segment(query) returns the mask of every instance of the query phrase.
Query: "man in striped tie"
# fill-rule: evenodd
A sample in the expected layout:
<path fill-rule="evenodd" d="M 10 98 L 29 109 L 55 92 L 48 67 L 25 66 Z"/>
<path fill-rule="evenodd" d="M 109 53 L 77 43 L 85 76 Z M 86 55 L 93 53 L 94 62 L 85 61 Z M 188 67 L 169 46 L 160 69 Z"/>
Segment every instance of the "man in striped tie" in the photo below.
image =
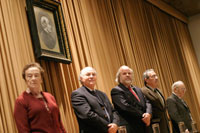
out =
<path fill-rule="evenodd" d="M 132 85 L 133 77 L 133 70 L 127 66 L 121 66 L 118 71 L 116 75 L 116 82 L 119 83 L 117 86 L 112 89 L 111 93 L 112 101 L 116 110 L 117 110 L 120 116 L 120 125 L 126 126 L 127 132 L 128 133 L 144 133 L 146 129 L 150 124 L 152 109 L 151 105 L 148 101 L 143 95 L 140 89 Z"/>

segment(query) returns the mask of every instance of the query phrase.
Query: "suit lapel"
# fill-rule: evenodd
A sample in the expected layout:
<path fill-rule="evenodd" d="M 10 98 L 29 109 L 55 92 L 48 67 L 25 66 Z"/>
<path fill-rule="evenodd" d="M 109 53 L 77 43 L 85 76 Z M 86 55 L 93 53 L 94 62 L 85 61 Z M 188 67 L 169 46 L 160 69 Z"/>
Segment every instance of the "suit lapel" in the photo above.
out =
<path fill-rule="evenodd" d="M 96 95 L 98 100 L 100 104 L 106 107 L 106 104 L 105 104 L 101 95 L 98 90 L 94 91 L 96 92 Z"/>
<path fill-rule="evenodd" d="M 139 94 L 140 93 L 136 90 L 138 89 L 135 89 L 136 93 L 140 100 L 140 103 L 135 96 L 130 92 L 128 88 L 126 88 L 123 84 L 119 84 L 119 87 L 122 88 L 128 97 L 131 97 L 131 100 L 138 104 L 140 106 L 144 106 L 144 102 Z"/>
<path fill-rule="evenodd" d="M 177 97 L 179 96 L 177 96 L 174 94 L 172 95 L 175 100 L 180 104 L 178 105 L 181 105 L 188 110 L 189 110 L 189 109 L 186 103 L 183 103 L 180 98 Z"/>
<path fill-rule="evenodd" d="M 85 91 L 87 96 L 90 97 L 97 102 L 102 106 L 105 104 L 101 102 L 103 101 L 99 99 L 96 93 L 97 93 L 97 91 L 95 92 L 88 89 L 87 87 L 83 86 L 84 90 Z"/>
<path fill-rule="evenodd" d="M 152 90 L 149 88 L 145 86 L 145 87 L 147 90 L 149 95 L 151 95 L 154 99 L 158 99 L 156 95 L 154 94 L 153 90 Z"/>
<path fill-rule="evenodd" d="M 141 102 L 138 102 L 140 105 L 145 106 L 145 103 L 143 95 L 141 92 L 140 90 L 139 92 L 139 88 L 134 87 L 138 97 L 139 97 L 140 101 Z"/>
<path fill-rule="evenodd" d="M 152 98 L 153 96 L 154 101 L 159 101 L 158 104 L 159 104 L 161 109 L 163 109 L 164 108 L 160 101 L 159 97 L 158 97 L 152 89 L 146 86 L 144 87 L 147 89 L 148 93 Z M 162 94 L 159 92 L 161 94 L 162 98 L 163 98 Z M 164 101 L 165 101 L 165 100 L 164 99 Z"/>
<path fill-rule="evenodd" d="M 128 97 L 133 97 L 134 101 L 137 101 L 138 103 L 138 101 L 134 95 L 130 92 L 128 88 L 126 88 L 123 84 L 119 84 L 119 85 L 124 91 Z"/>
<path fill-rule="evenodd" d="M 162 100 L 163 104 L 164 107 L 166 105 L 164 96 L 162 94 L 158 88 L 157 91 L 159 94 L 161 98 L 160 100 Z"/>

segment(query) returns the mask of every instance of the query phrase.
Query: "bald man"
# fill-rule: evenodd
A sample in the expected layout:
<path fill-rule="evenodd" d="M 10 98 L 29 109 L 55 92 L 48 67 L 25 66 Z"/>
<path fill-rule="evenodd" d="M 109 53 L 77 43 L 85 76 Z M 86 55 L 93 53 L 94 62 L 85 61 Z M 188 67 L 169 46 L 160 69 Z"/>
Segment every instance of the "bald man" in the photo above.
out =
<path fill-rule="evenodd" d="M 172 86 L 172 94 L 171 96 L 167 98 L 167 106 L 169 114 L 170 117 L 172 122 L 173 128 L 173 133 L 180 133 L 178 123 L 180 122 L 184 122 L 186 128 L 186 132 L 188 129 L 191 133 L 192 129 L 192 125 L 191 127 L 192 119 L 191 114 L 189 108 L 182 98 L 185 94 L 186 90 L 186 88 L 183 82 L 181 81 L 176 81 Z"/>
<path fill-rule="evenodd" d="M 117 124 L 119 119 L 117 114 L 113 108 L 106 94 L 100 91 L 95 89 L 96 82 L 97 78 L 97 73 L 95 69 L 91 67 L 87 67 L 81 70 L 79 78 L 82 85 L 83 86 L 79 88 L 72 92 L 71 97 L 71 102 L 77 118 L 79 126 L 79 132 L 82 133 L 116 133 L 118 128 Z"/>

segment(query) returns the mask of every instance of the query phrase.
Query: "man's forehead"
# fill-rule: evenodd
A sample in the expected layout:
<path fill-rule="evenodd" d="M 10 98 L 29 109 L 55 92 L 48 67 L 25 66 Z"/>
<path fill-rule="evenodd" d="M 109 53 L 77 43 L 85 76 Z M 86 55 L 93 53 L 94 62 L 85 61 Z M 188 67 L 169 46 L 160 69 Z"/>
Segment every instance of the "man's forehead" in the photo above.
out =
<path fill-rule="evenodd" d="M 96 72 L 93 68 L 87 67 L 89 68 L 86 68 L 82 70 L 82 74 L 84 75 L 88 73 L 96 73 Z"/>
<path fill-rule="evenodd" d="M 152 71 L 147 72 L 147 75 L 151 75 L 156 74 L 155 71 L 152 70 Z"/>
<path fill-rule="evenodd" d="M 178 85 L 179 88 L 185 88 L 185 85 L 181 83 L 181 84 Z"/>
<path fill-rule="evenodd" d="M 126 72 L 131 73 L 133 72 L 129 69 L 123 69 L 122 71 L 121 69 L 121 73 L 128 73 Z"/>
<path fill-rule="evenodd" d="M 121 69 L 121 72 L 126 72 L 124 71 L 132 72 L 132 71 L 129 67 L 125 66 L 124 65 Z"/>

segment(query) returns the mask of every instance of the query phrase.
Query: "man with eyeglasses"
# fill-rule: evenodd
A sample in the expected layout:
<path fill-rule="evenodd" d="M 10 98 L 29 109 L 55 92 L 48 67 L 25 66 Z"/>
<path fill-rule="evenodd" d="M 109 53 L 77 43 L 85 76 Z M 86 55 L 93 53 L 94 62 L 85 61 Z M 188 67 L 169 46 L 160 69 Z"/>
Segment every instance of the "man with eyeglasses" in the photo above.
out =
<path fill-rule="evenodd" d="M 192 132 L 192 125 L 191 127 L 192 122 L 192 118 L 189 107 L 187 105 L 183 99 L 183 97 L 185 94 L 186 89 L 184 83 L 181 81 L 176 81 L 172 86 L 172 94 L 171 96 L 167 98 L 167 106 L 170 118 L 171 118 L 173 127 L 173 133 L 180 133 L 179 126 L 177 125 L 181 122 L 184 122 L 185 128 L 186 126 L 186 131 L 184 132 Z"/>
<path fill-rule="evenodd" d="M 143 73 L 144 87 L 143 86 L 142 91 L 145 96 L 150 102 L 152 106 L 152 114 L 151 125 L 155 124 L 155 123 L 159 124 L 160 129 L 160 133 L 168 133 L 170 132 L 169 128 L 169 124 L 167 114 L 165 101 L 164 97 L 158 88 L 158 77 L 153 69 L 148 69 Z M 153 132 L 153 129 L 150 131 L 148 132 Z"/>

